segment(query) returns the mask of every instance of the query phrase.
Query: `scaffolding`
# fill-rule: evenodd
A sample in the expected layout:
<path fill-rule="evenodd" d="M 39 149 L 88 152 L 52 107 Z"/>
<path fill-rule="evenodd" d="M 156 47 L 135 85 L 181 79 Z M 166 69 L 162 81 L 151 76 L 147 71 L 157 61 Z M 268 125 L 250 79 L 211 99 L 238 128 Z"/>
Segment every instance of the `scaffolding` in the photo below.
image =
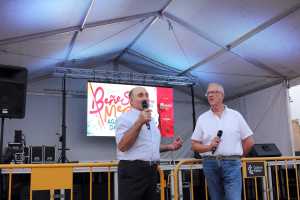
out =
<path fill-rule="evenodd" d="M 62 77 L 74 79 L 87 79 L 91 81 L 100 82 L 120 83 L 123 84 L 147 85 L 151 85 L 156 86 L 156 85 L 165 86 L 188 86 L 195 85 L 196 81 L 195 78 L 187 76 L 176 76 L 168 75 L 148 74 L 132 72 L 122 72 L 118 71 L 100 70 L 91 69 L 69 68 L 55 68 L 53 75 L 56 77 Z"/>

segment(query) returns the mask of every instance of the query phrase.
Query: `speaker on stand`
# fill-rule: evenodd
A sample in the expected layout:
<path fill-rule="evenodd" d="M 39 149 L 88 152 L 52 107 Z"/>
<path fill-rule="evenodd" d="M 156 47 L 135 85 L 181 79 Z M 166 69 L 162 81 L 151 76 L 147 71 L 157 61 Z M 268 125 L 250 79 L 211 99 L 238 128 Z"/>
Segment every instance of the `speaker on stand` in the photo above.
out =
<path fill-rule="evenodd" d="M 26 93 L 27 81 L 27 70 L 26 68 L 11 66 L 4 65 L 0 65 L 0 118 L 24 118 L 25 114 Z"/>
<path fill-rule="evenodd" d="M 24 118 L 25 116 L 26 91 L 27 85 L 27 69 L 22 67 L 11 66 L 5 65 L 0 65 L 0 118 L 2 119 L 1 130 L 0 153 L 0 158 L 1 156 L 0 162 L 2 163 L 2 158 L 3 143 L 4 121 L 5 118 Z"/>
<path fill-rule="evenodd" d="M 5 118 L 24 118 L 25 116 L 26 91 L 27 85 L 27 75 L 28 73 L 26 68 L 13 66 L 4 65 L 0 65 L 0 111 L 1 125 L 0 148 L 0 163 L 3 163 L 3 144 L 4 126 Z M 0 193 L 2 193 L 2 174 L 0 169 Z"/>

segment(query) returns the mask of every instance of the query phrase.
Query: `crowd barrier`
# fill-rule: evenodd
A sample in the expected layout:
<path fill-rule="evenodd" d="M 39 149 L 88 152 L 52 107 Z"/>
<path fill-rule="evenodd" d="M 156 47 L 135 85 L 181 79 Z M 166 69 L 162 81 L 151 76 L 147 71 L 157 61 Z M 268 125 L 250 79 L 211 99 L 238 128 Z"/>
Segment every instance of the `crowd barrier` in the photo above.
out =
<path fill-rule="evenodd" d="M 258 200 L 262 199 L 267 200 L 300 200 L 299 193 L 300 173 L 300 157 L 271 157 L 267 158 L 241 158 L 241 167 L 243 180 L 242 193 L 241 199 L 248 200 Z M 203 199 L 208 200 L 209 193 L 208 195 L 207 185 L 205 179 L 202 184 L 194 185 L 195 178 L 193 174 L 198 171 L 202 171 L 202 166 L 201 164 L 202 160 L 190 159 L 192 160 L 181 160 L 176 166 L 174 170 L 174 200 L 191 199 Z M 189 167 L 189 173 L 190 177 L 188 181 L 190 197 L 186 197 L 184 194 L 183 187 L 186 183 L 182 177 L 184 170 Z M 199 191 L 197 195 L 195 195 L 195 191 Z M 197 179 L 202 178 L 198 176 Z M 196 166 L 198 167 L 191 167 Z"/>
<path fill-rule="evenodd" d="M 107 185 L 107 198 L 105 199 L 111 200 L 116 198 L 112 194 L 112 178 L 111 174 L 114 173 L 114 179 L 116 180 L 117 162 L 105 162 L 101 163 L 77 163 L 55 164 L 10 164 L 0 165 L 2 172 L 2 176 L 8 176 L 7 200 L 12 200 L 13 193 L 12 187 L 13 183 L 13 175 L 20 174 L 24 175 L 29 174 L 30 178 L 29 191 L 29 200 L 36 199 L 33 194 L 36 193 L 37 194 L 41 191 L 45 191 L 49 193 L 49 199 L 53 200 L 56 199 L 69 199 L 73 200 L 74 189 L 73 180 L 75 174 L 88 173 L 89 179 L 88 199 L 92 200 L 94 192 L 93 181 L 93 174 L 98 173 L 107 173 L 107 180 L 106 178 Z M 27 199 L 25 192 L 25 197 L 14 197 L 16 198 Z M 59 194 L 55 194 L 55 191 L 59 191 Z M 2 200 L 4 192 L 6 191 L 2 191 Z M 75 198 L 80 200 L 80 197 Z M 117 185 L 116 181 L 113 182 Z M 118 188 L 115 185 L 114 188 Z"/>
<path fill-rule="evenodd" d="M 2 178 L 7 181 L 7 187 L 2 186 L 2 190 L 1 198 L 10 200 L 19 199 L 15 196 L 21 191 L 14 191 L 14 180 L 19 175 L 25 175 L 29 177 L 28 198 L 24 197 L 19 198 L 23 200 L 29 199 L 35 200 L 35 195 L 42 191 L 47 191 L 50 200 L 62 199 L 66 200 L 81 199 L 97 199 L 118 200 L 117 179 L 117 162 L 104 162 L 102 163 L 77 163 L 55 164 L 8 164 L 0 165 L 2 173 Z M 243 158 L 241 167 L 243 178 L 243 186 L 242 199 L 247 200 L 300 200 L 299 193 L 300 173 L 300 157 L 271 157 L 269 158 Z M 195 159 L 177 161 L 167 162 L 158 166 L 158 172 L 159 176 L 158 185 L 158 190 L 161 200 L 180 200 L 209 199 L 209 194 L 202 168 L 202 160 Z M 82 178 L 86 188 L 76 188 L 85 186 L 79 186 L 74 183 L 77 178 Z M 1 180 L 2 184 L 6 181 Z M 21 181 L 17 179 L 15 182 Z"/>

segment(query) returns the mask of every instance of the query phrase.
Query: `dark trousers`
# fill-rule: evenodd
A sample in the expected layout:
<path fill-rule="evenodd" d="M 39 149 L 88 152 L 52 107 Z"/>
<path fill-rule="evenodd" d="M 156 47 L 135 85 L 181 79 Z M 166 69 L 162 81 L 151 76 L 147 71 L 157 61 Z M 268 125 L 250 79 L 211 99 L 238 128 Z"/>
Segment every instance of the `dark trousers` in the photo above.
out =
<path fill-rule="evenodd" d="M 138 160 L 132 161 L 120 160 L 118 168 L 118 192 L 119 200 L 159 200 L 159 193 L 156 187 L 158 180 L 157 165 L 151 165 L 147 162 Z"/>

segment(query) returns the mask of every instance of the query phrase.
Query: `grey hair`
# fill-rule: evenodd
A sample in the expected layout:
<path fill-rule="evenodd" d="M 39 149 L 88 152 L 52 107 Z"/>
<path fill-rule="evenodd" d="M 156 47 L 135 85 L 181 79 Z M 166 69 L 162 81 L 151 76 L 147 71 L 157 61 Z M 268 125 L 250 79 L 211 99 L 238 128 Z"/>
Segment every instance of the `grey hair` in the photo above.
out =
<path fill-rule="evenodd" d="M 218 90 L 219 91 L 224 94 L 222 95 L 225 95 L 224 89 L 222 85 L 218 83 L 209 83 L 208 88 L 207 86 L 207 90 L 209 87 L 215 85 L 213 86 L 217 86 Z"/>

